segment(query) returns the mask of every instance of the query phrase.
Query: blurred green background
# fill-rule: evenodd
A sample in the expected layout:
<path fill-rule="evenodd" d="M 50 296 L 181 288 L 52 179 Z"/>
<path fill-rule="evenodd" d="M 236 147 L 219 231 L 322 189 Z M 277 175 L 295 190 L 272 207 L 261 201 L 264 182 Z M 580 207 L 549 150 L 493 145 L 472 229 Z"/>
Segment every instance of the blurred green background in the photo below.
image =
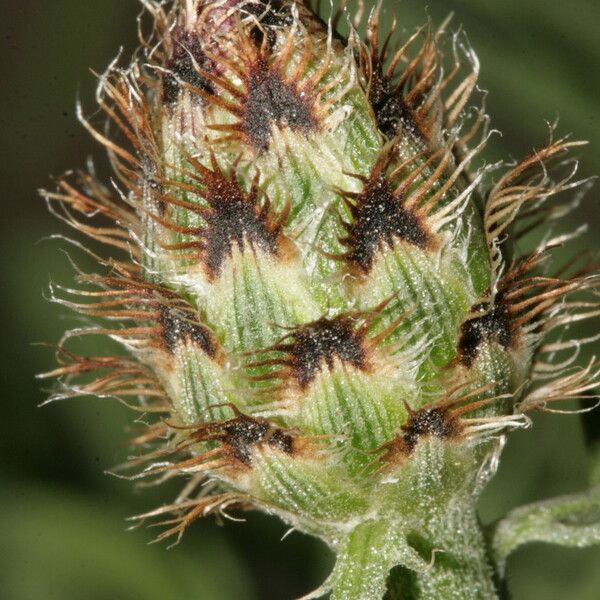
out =
<path fill-rule="evenodd" d="M 319 543 L 294 534 L 280 541 L 286 527 L 274 520 L 251 513 L 245 524 L 207 520 L 192 526 L 179 546 L 148 545 L 156 532 L 143 528 L 128 532 L 126 518 L 170 499 L 177 489 L 166 487 L 135 492 L 130 484 L 103 473 L 126 456 L 126 429 L 133 416 L 118 404 L 84 399 L 37 409 L 45 396 L 33 374 L 53 367 L 51 352 L 31 343 L 56 340 L 74 318 L 43 300 L 50 280 L 68 283 L 72 271 L 59 243 L 46 239 L 59 228 L 36 195 L 36 189 L 50 184 L 49 176 L 83 164 L 89 154 L 101 154 L 74 119 L 76 94 L 91 113 L 94 82 L 88 68 L 101 71 L 123 44 L 126 56 L 135 45 L 137 1 L 6 0 L 0 4 L 2 34 L 0 106 L 2 207 L 0 241 L 2 403 L 0 435 L 0 600 L 168 600 L 287 600 L 313 589 L 325 575 L 332 559 Z M 487 157 L 518 156 L 545 140 L 548 121 L 560 116 L 559 134 L 571 132 L 592 142 L 581 151 L 583 175 L 600 173 L 600 3 L 596 0 L 573 0 L 569 2 L 506 0 L 499 2 L 477 0 L 421 2 L 406 0 L 395 4 L 401 27 L 410 31 L 429 14 L 436 23 L 453 10 L 453 27 L 463 26 L 482 62 L 481 86 L 489 91 L 488 111 L 503 136 L 494 138 Z M 481 517 L 489 523 L 517 504 L 585 488 L 587 481 L 585 441 L 579 417 L 544 415 L 536 418 L 535 429 L 512 435 L 498 475 L 481 502 Z M 597 600 L 600 596 L 600 549 L 576 550 L 534 545 L 521 548 L 509 562 L 510 587 L 515 600 Z M 590 232 L 578 245 L 598 249 L 600 214 L 596 204 L 600 191 L 593 191 L 577 216 L 589 223 Z"/>

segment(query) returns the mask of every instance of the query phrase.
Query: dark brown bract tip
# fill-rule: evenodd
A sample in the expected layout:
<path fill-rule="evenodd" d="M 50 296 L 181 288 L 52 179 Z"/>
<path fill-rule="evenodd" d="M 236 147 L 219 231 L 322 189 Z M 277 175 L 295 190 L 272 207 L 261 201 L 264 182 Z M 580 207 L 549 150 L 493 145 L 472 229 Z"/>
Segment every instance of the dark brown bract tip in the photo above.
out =
<path fill-rule="evenodd" d="M 468 317 L 461 325 L 456 358 L 451 364 L 461 363 L 466 367 L 471 367 L 479 355 L 483 344 L 495 343 L 505 350 L 517 347 L 527 334 L 541 333 L 546 328 L 546 318 L 568 294 L 585 289 L 590 284 L 590 280 L 578 274 L 564 279 L 531 274 L 549 255 L 543 250 L 535 252 L 518 263 L 497 282 L 496 291 L 492 298 L 488 289 L 483 299 L 473 306 Z M 554 320 L 549 318 L 550 327 Z M 553 319 L 560 318 L 555 314 Z"/>
<path fill-rule="evenodd" d="M 394 89 L 392 81 L 383 74 L 379 59 L 374 64 L 368 94 L 369 101 L 379 129 L 388 139 L 396 137 L 401 131 L 407 131 L 417 137 L 427 139 L 427 132 L 423 130 L 414 111 L 400 92 Z"/>
<path fill-rule="evenodd" d="M 467 367 L 471 367 L 479 354 L 482 343 L 493 341 L 499 344 L 502 348 L 506 349 L 510 346 L 512 339 L 510 316 L 505 306 L 501 304 L 492 306 L 484 304 L 479 304 L 471 307 L 471 313 L 481 313 L 481 315 L 469 319 L 462 323 L 460 330 L 460 335 L 457 346 L 458 356 L 460 363 Z"/>
<path fill-rule="evenodd" d="M 211 423 L 202 426 L 190 436 L 196 441 L 204 441 L 217 440 L 222 444 L 223 454 L 228 455 L 236 461 L 247 466 L 251 465 L 255 448 L 265 445 L 276 450 L 290 455 L 294 453 L 294 438 L 292 434 L 276 426 L 264 419 L 255 418 L 245 415 L 234 409 L 236 416 L 226 421 Z"/>
<path fill-rule="evenodd" d="M 360 65 L 363 71 L 367 94 L 380 131 L 390 139 L 406 134 L 426 146 L 437 147 L 443 140 L 443 131 L 449 131 L 459 120 L 475 89 L 478 75 L 478 61 L 466 42 L 458 45 L 456 36 L 453 43 L 454 64 L 445 69 L 442 45 L 447 38 L 445 32 L 446 21 L 438 30 L 432 30 L 430 25 L 419 29 L 400 46 L 391 44 L 391 34 L 381 41 L 381 3 L 372 12 L 368 20 L 366 42 L 359 53 Z M 473 123 L 473 135 L 484 124 L 485 118 L 482 110 Z M 458 149 L 471 138 L 472 134 L 468 133 L 456 143 Z M 460 54 L 465 58 L 465 70 L 461 65 Z M 395 30 L 395 21 L 390 30 Z"/>
<path fill-rule="evenodd" d="M 198 227 L 181 227 L 167 219 L 154 217 L 168 229 L 184 235 L 189 241 L 165 245 L 165 249 L 187 251 L 194 251 L 186 257 L 193 259 L 200 259 L 210 280 L 217 278 L 227 257 L 231 255 L 234 245 L 242 252 L 248 247 L 258 248 L 272 255 L 283 255 L 283 247 L 288 247 L 282 231 L 288 215 L 288 208 L 284 209 L 276 218 L 272 215 L 270 201 L 259 189 L 257 176 L 253 182 L 249 192 L 245 192 L 238 182 L 235 169 L 228 176 L 221 171 L 213 154 L 211 170 L 192 157 L 187 157 L 195 171 L 186 173 L 194 181 L 193 185 L 173 183 L 174 187 L 183 187 L 188 194 L 195 194 L 202 199 L 203 205 L 179 200 L 165 195 L 164 200 L 176 207 L 184 208 L 200 216 L 205 224 Z"/>
<path fill-rule="evenodd" d="M 243 11 L 254 17 L 256 24 L 251 26 L 249 33 L 250 36 L 255 42 L 259 46 L 266 42 L 270 50 L 275 46 L 277 35 L 277 30 L 282 28 L 291 26 L 293 22 L 293 17 L 291 11 L 291 4 L 280 0 L 254 0 L 243 5 Z"/>
<path fill-rule="evenodd" d="M 330 369 L 333 368 L 335 359 L 360 369 L 365 369 L 367 365 L 363 333 L 356 329 L 354 322 L 348 317 L 341 316 L 333 319 L 323 318 L 313 323 L 302 326 L 293 333 L 291 341 L 285 345 L 288 356 L 288 363 L 294 377 L 301 387 L 306 387 L 314 378 L 319 370 L 325 365 Z"/>
<path fill-rule="evenodd" d="M 369 19 L 367 31 L 367 43 L 361 54 L 361 61 L 368 84 L 367 93 L 379 130 L 388 138 L 394 138 L 402 131 L 426 142 L 431 140 L 439 120 L 439 101 L 435 87 L 439 79 L 438 51 L 436 45 L 436 37 L 425 35 L 423 43 L 413 56 L 409 55 L 410 48 L 421 35 L 420 31 L 415 34 L 399 49 L 390 52 L 389 37 L 380 50 L 380 8 L 376 8 Z M 397 68 L 402 65 L 403 71 Z"/>
<path fill-rule="evenodd" d="M 183 83 L 209 94 L 214 93 L 214 87 L 210 80 L 201 74 L 202 71 L 215 70 L 215 65 L 204 53 L 201 42 L 197 33 L 186 31 L 178 31 L 173 34 L 173 48 L 165 66 L 166 71 L 162 78 L 162 100 L 168 105 L 172 104 L 177 101 Z"/>
<path fill-rule="evenodd" d="M 296 328 L 280 342 L 262 351 L 266 353 L 275 352 L 284 354 L 277 358 L 253 361 L 247 364 L 248 369 L 269 366 L 279 367 L 275 370 L 262 375 L 250 376 L 253 381 L 293 379 L 301 389 L 306 388 L 315 378 L 318 372 L 324 368 L 333 369 L 336 360 L 362 370 L 368 369 L 369 363 L 368 359 L 369 347 L 366 341 L 366 332 L 369 322 L 357 327 L 356 321 L 348 316 L 341 315 L 334 318 L 323 318 Z"/>
<path fill-rule="evenodd" d="M 365 275 L 372 268 L 377 252 L 381 251 L 386 245 L 390 247 L 398 240 L 423 249 L 430 245 L 432 237 L 426 226 L 423 218 L 414 207 L 407 206 L 402 190 L 393 188 L 381 167 L 376 167 L 370 178 L 364 181 L 363 190 L 359 193 L 344 193 L 344 198 L 352 217 L 351 223 L 342 222 L 348 234 L 339 240 L 349 250 L 340 256 Z"/>
<path fill-rule="evenodd" d="M 306 7 L 297 5 L 297 11 L 293 10 L 294 2 L 254 0 L 242 3 L 236 7 L 237 14 L 231 14 L 231 22 L 214 30 L 207 21 L 201 27 L 201 34 L 206 53 L 216 65 L 200 73 L 210 80 L 212 94 L 198 87 L 191 89 L 219 111 L 216 122 L 209 121 L 207 128 L 221 134 L 211 139 L 213 143 L 229 144 L 236 142 L 249 147 L 255 155 L 267 151 L 272 141 L 274 127 L 306 135 L 318 129 L 339 97 L 334 90 L 337 81 L 341 81 L 342 75 L 337 72 L 331 80 L 331 49 L 325 46 L 322 31 L 313 39 L 318 30 L 322 27 Z M 229 113 L 234 119 L 223 118 L 221 111 Z"/>
<path fill-rule="evenodd" d="M 301 93 L 294 81 L 285 81 L 279 72 L 269 67 L 265 60 L 261 58 L 250 67 L 247 79 L 247 94 L 244 100 L 241 121 L 241 127 L 253 147 L 261 152 L 268 149 L 271 138 L 273 126 L 284 127 L 307 134 L 316 128 L 317 122 L 312 109 L 312 102 L 311 97 Z"/>
<path fill-rule="evenodd" d="M 401 426 L 400 431 L 393 440 L 382 447 L 385 453 L 381 460 L 386 460 L 391 457 L 398 456 L 406 456 L 411 454 L 420 440 L 427 437 L 436 437 L 443 440 L 450 440 L 459 437 L 463 431 L 463 427 L 458 417 L 454 415 L 448 407 L 438 406 L 425 407 L 415 411 L 409 410 L 408 420 Z"/>
<path fill-rule="evenodd" d="M 134 340 L 137 348 L 147 348 L 163 350 L 172 353 L 180 345 L 184 343 L 195 344 L 212 359 L 220 360 L 221 352 L 218 340 L 208 327 L 201 322 L 196 308 L 185 298 L 169 288 L 148 282 L 137 275 L 127 273 L 124 267 L 118 263 L 110 263 L 111 267 L 116 274 L 107 275 L 89 274 L 80 274 L 80 282 L 94 286 L 100 291 L 80 290 L 84 298 L 94 298 L 93 302 L 70 304 L 82 314 L 104 318 L 110 321 L 112 326 L 99 329 L 104 335 L 117 336 L 123 339 Z"/>
<path fill-rule="evenodd" d="M 227 425 L 223 426 L 222 442 L 228 447 L 235 458 L 245 464 L 250 464 L 252 459 L 252 451 L 253 447 L 264 441 L 270 429 L 270 425 L 265 421 L 258 421 L 245 416 L 240 416 L 230 421 Z"/>
<path fill-rule="evenodd" d="M 423 408 L 417 411 L 410 413 L 407 422 L 401 427 L 403 441 L 411 451 L 420 438 L 427 436 L 437 437 L 441 439 L 450 439 L 457 436 L 461 428 L 458 419 L 452 415 L 449 409 L 441 407 L 435 407 L 431 408 Z"/>
<path fill-rule="evenodd" d="M 210 203 L 210 209 L 204 212 L 206 226 L 202 233 L 204 248 L 204 260 L 207 270 L 213 277 L 218 274 L 225 259 L 230 254 L 234 244 L 242 252 L 246 243 L 257 246 L 271 254 L 276 254 L 278 246 L 278 238 L 281 228 L 269 222 L 268 213 L 269 207 L 268 203 L 261 208 L 258 204 L 258 190 L 254 190 L 246 195 L 236 182 L 217 176 L 204 198 Z"/>
<path fill-rule="evenodd" d="M 190 343 L 196 345 L 211 358 L 216 358 L 219 352 L 219 348 L 218 343 L 213 333 L 205 326 L 198 322 L 194 315 L 178 308 L 174 308 L 164 305 L 159 308 L 159 315 L 158 320 L 161 327 L 161 337 L 165 347 L 170 353 L 174 352 L 179 345 L 183 343 Z"/>

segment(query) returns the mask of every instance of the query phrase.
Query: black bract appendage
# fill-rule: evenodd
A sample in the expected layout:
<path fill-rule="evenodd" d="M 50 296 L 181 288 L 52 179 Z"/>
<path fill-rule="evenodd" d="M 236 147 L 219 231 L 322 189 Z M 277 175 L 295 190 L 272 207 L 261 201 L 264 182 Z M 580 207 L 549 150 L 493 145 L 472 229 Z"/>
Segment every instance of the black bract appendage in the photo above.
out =
<path fill-rule="evenodd" d="M 271 69 L 263 59 L 259 59 L 252 67 L 249 73 L 247 83 L 247 96 L 244 103 L 242 121 L 242 128 L 253 146 L 260 151 L 265 151 L 269 147 L 273 125 L 289 127 L 292 131 L 299 131 L 306 134 L 315 128 L 317 123 L 312 108 L 312 100 L 309 95 L 302 96 L 294 83 L 286 82 L 277 71 Z"/>
<path fill-rule="evenodd" d="M 331 370 L 336 359 L 360 369 L 365 369 L 367 364 L 366 351 L 364 345 L 364 333 L 356 329 L 352 320 L 348 317 L 340 316 L 333 319 L 322 318 L 317 321 L 303 326 L 294 331 L 291 341 L 284 346 L 289 356 L 288 363 L 291 368 L 293 376 L 301 387 L 307 386 L 314 378 L 324 362 Z"/>
<path fill-rule="evenodd" d="M 411 132 L 415 133 L 419 132 L 419 128 L 415 120 L 415 116 L 411 108 L 406 103 L 400 94 L 392 90 L 392 84 L 376 69 L 372 77 L 369 92 L 369 100 L 379 129 L 387 138 L 391 139 L 395 137 L 402 127 L 408 128 Z"/>
<path fill-rule="evenodd" d="M 482 305 L 476 305 L 471 312 L 484 311 L 482 315 L 465 321 L 461 326 L 457 348 L 459 361 L 466 367 L 471 367 L 478 355 L 482 344 L 493 340 L 505 349 L 511 345 L 512 337 L 509 312 L 502 303 L 489 307 Z"/>
<path fill-rule="evenodd" d="M 403 206 L 402 198 L 395 194 L 385 176 L 380 174 L 376 179 L 367 181 L 363 190 L 349 206 L 353 219 L 351 223 L 345 223 L 348 234 L 340 241 L 349 249 L 344 255 L 345 260 L 359 267 L 362 272 L 368 273 L 372 266 L 377 252 L 385 244 L 391 246 L 396 239 L 424 249 L 428 244 L 430 237 L 418 215 Z"/>
<path fill-rule="evenodd" d="M 259 24 L 255 25 L 250 31 L 250 35 L 259 47 L 263 42 L 266 33 L 268 46 L 271 50 L 274 47 L 276 39 L 276 29 L 285 26 L 291 26 L 293 19 L 289 4 L 286 4 L 280 0 L 257 0 L 243 6 L 243 11 L 255 17 Z"/>
<path fill-rule="evenodd" d="M 406 423 L 401 427 L 402 431 L 402 439 L 406 447 L 406 451 L 410 453 L 414 448 L 420 438 L 428 435 L 444 439 L 449 439 L 455 436 L 458 432 L 457 421 L 452 416 L 446 408 L 438 407 L 424 408 L 410 414 Z"/>
<path fill-rule="evenodd" d="M 260 444 L 266 444 L 270 447 L 286 454 L 292 454 L 294 449 L 292 435 L 262 419 L 256 419 L 239 413 L 235 418 L 224 423 L 222 427 L 222 434 L 217 436 L 230 450 L 234 458 L 246 465 L 250 465 L 252 461 L 253 448 Z"/>
<path fill-rule="evenodd" d="M 210 70 L 213 66 L 202 49 L 201 42 L 196 33 L 183 32 L 174 34 L 174 45 L 171 56 L 165 65 L 167 72 L 163 74 L 162 85 L 162 100 L 169 105 L 177 101 L 183 82 L 208 93 L 214 93 L 214 88 L 212 82 L 201 74 L 197 68 Z"/>
<path fill-rule="evenodd" d="M 231 449 L 235 458 L 246 464 L 250 464 L 252 456 L 252 446 L 262 441 L 265 437 L 269 429 L 269 424 L 266 422 L 255 421 L 255 420 L 240 417 L 224 427 L 224 441 Z"/>
<path fill-rule="evenodd" d="M 280 228 L 276 227 L 269 227 L 268 218 L 268 210 L 262 210 L 257 204 L 257 198 L 254 194 L 247 196 L 235 182 L 223 180 L 220 184 L 211 188 L 207 197 L 211 209 L 203 215 L 206 221 L 206 228 L 202 235 L 205 246 L 204 260 L 209 273 L 214 276 L 219 273 L 223 262 L 230 253 L 233 245 L 237 246 L 241 252 L 244 248 L 244 243 L 249 242 L 272 254 L 277 253 Z"/>
<path fill-rule="evenodd" d="M 209 329 L 191 318 L 191 315 L 183 313 L 182 311 L 166 306 L 161 306 L 159 320 L 162 330 L 162 339 L 168 351 L 173 352 L 180 343 L 187 341 L 197 344 L 210 358 L 215 358 L 218 350 L 217 343 Z"/>

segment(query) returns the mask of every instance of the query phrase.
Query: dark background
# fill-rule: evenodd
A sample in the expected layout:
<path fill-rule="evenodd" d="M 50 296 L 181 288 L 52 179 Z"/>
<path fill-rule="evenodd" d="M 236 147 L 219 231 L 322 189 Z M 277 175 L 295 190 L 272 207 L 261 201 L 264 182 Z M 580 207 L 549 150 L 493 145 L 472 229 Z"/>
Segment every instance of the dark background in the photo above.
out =
<path fill-rule="evenodd" d="M 50 176 L 83 164 L 89 154 L 102 155 L 75 120 L 74 105 L 77 94 L 90 114 L 95 83 L 90 68 L 101 72 L 123 44 L 126 56 L 135 45 L 137 4 L 134 0 L 54 0 L 6 0 L 0 4 L 2 47 L 0 55 L 0 162 L 1 206 L 0 239 L 2 410 L 0 420 L 0 600 L 122 600 L 185 599 L 287 600 L 311 590 L 326 575 L 331 559 L 318 543 L 295 533 L 280 543 L 285 527 L 273 519 L 249 514 L 247 524 L 227 523 L 221 528 L 212 519 L 192 526 L 179 546 L 168 550 L 164 544 L 148 545 L 156 532 L 143 528 L 126 533 L 126 517 L 153 507 L 174 496 L 174 487 L 133 492 L 131 484 L 103 473 L 124 458 L 129 411 L 115 404 L 89 399 L 36 408 L 45 396 L 34 374 L 53 367 L 51 352 L 31 342 L 56 340 L 73 319 L 43 299 L 50 281 L 70 282 L 71 267 L 59 244 L 46 238 L 61 229 L 49 216 L 35 189 L 50 185 Z M 426 6 L 414 0 L 397 3 L 401 26 L 411 30 L 430 13 L 435 23 L 454 10 L 453 27 L 463 25 L 482 62 L 481 86 L 489 91 L 488 111 L 503 136 L 495 138 L 488 153 L 490 159 L 527 152 L 546 138 L 547 122 L 560 116 L 558 134 L 571 133 L 592 143 L 581 151 L 583 175 L 600 172 L 600 35 L 600 6 L 596 0 L 484 2 L 480 0 L 435 1 Z M 576 416 L 540 415 L 533 430 L 512 435 L 498 475 L 481 502 L 481 516 L 487 523 L 517 504 L 585 488 L 588 468 L 580 419 Z M 600 596 L 600 549 L 562 549 L 536 544 L 521 548 L 509 561 L 510 586 L 516 600 L 597 600 Z M 599 249 L 598 189 L 592 190 L 577 217 L 589 223 L 590 233 L 578 245 Z"/>

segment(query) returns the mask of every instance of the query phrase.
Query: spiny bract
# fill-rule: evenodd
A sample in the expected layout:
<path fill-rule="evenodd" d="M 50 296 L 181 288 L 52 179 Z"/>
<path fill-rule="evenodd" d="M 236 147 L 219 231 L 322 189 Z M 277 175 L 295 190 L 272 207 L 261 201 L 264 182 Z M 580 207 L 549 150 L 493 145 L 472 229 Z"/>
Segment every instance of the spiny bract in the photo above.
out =
<path fill-rule="evenodd" d="M 543 245 L 519 257 L 513 250 L 532 228 L 562 217 L 569 208 L 546 199 L 579 184 L 563 154 L 577 142 L 554 140 L 513 166 L 473 164 L 490 135 L 484 108 L 473 108 L 479 65 L 464 36 L 425 27 L 403 41 L 380 37 L 380 9 L 371 12 L 363 40 L 342 12 L 326 22 L 301 0 L 182 0 L 171 2 L 142 1 L 154 27 L 127 68 L 113 64 L 100 78 L 96 101 L 107 116 L 106 126 L 80 119 L 107 151 L 116 177 L 110 186 L 98 183 L 92 171 L 66 175 L 45 198 L 60 219 L 90 237 L 102 273 L 77 273 L 82 290 L 53 288 L 54 300 L 104 324 L 69 331 L 58 346 L 60 397 L 90 395 L 119 398 L 139 412 L 157 417 L 134 438 L 133 478 L 189 476 L 183 493 L 172 503 L 141 517 L 175 516 L 160 537 L 177 536 L 199 515 L 253 507 L 276 514 L 296 529 L 322 538 L 339 556 L 329 580 L 309 598 L 332 591 L 335 599 L 403 598 L 494 598 L 494 578 L 475 513 L 477 496 L 494 471 L 505 431 L 529 425 L 527 412 L 556 400 L 580 397 L 598 384 L 598 365 L 572 368 L 581 343 L 564 337 L 565 325 L 600 314 L 594 301 L 599 282 L 587 265 L 549 266 L 552 249 L 567 238 L 545 235 Z M 128 350 L 123 355 L 81 356 L 68 348 L 72 337 L 107 335 Z M 96 241 L 111 251 L 103 257 Z M 338 34 L 338 21 L 350 34 Z"/>

